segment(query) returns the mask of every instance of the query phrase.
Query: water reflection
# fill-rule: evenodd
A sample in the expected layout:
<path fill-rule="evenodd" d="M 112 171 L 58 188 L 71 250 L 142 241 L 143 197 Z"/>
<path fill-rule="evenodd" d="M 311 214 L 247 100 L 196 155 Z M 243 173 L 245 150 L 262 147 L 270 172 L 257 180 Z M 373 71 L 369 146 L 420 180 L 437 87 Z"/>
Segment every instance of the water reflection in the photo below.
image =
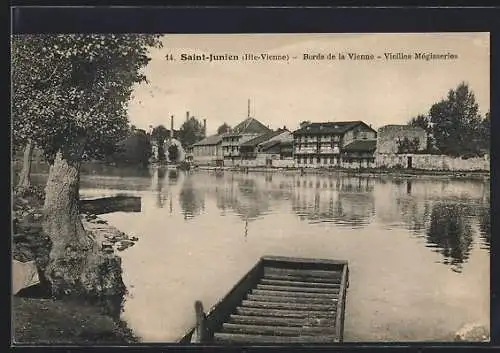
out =
<path fill-rule="evenodd" d="M 169 184 L 171 185 L 175 185 L 179 179 L 179 172 L 176 170 L 171 170 L 173 169 L 169 170 L 168 171 L 168 176 Z"/>
<path fill-rule="evenodd" d="M 486 206 L 487 207 L 484 206 L 479 209 L 478 214 L 478 219 L 479 225 L 480 235 L 486 248 L 490 249 L 491 243 L 491 226 L 490 211 L 490 207 Z"/>
<path fill-rule="evenodd" d="M 152 175 L 151 190 L 155 192 L 156 192 L 156 206 L 159 208 L 163 208 L 164 206 L 165 201 L 166 197 L 163 185 L 165 177 L 165 169 L 161 168 L 157 168 L 153 170 Z"/>
<path fill-rule="evenodd" d="M 341 226 L 356 227 L 363 227 L 370 223 L 370 218 L 375 212 L 375 203 L 373 195 L 374 181 L 368 177 L 361 177 L 339 176 L 335 178 L 329 177 L 309 177 L 308 180 L 297 181 L 294 196 L 292 200 L 292 209 L 298 214 L 301 219 L 313 222 L 332 222 Z"/>
<path fill-rule="evenodd" d="M 174 173 L 166 170 L 142 179 L 133 174 L 126 178 L 107 177 L 125 183 L 139 191 L 144 203 L 141 213 L 148 222 L 137 222 L 137 216 L 123 213 L 110 214 L 108 220 L 121 229 L 144 235 L 139 243 L 123 256 L 124 272 L 133 296 L 125 310 L 131 322 L 145 334 L 144 341 L 174 339 L 193 324 L 192 302 L 200 298 L 209 305 L 219 300 L 254 263 L 258 257 L 267 254 L 303 257 L 345 258 L 349 261 L 356 278 L 351 284 L 346 331 L 347 340 L 440 340 L 448 332 L 468 322 L 489 321 L 488 279 L 490 231 L 489 184 L 483 181 L 443 179 L 430 177 L 396 178 L 390 175 L 371 177 L 340 174 L 325 175 L 297 174 L 285 171 L 272 174 L 195 171 Z M 143 275 L 149 271 L 162 270 L 161 278 Z M 173 226 L 176 231 L 164 236 L 162 230 Z M 106 176 L 99 176 L 94 179 L 99 186 Z M 378 325 L 373 325 L 372 317 L 377 317 Z"/>
<path fill-rule="evenodd" d="M 188 174 L 184 179 L 182 185 L 181 189 L 179 193 L 179 200 L 182 211 L 185 219 L 190 219 L 202 213 L 205 207 L 205 196 L 204 191 L 198 188 L 193 180 L 192 176 Z"/>
<path fill-rule="evenodd" d="M 242 221 L 240 230 L 246 238 L 252 222 L 268 217 L 275 217 L 282 212 L 292 212 L 301 220 L 310 223 L 324 223 L 338 230 L 344 229 L 376 227 L 386 232 L 396 229 L 405 230 L 410 237 L 421 239 L 423 245 L 442 255 L 442 263 L 459 272 L 468 260 L 476 233 L 481 246 L 488 250 L 490 245 L 490 216 L 488 184 L 480 181 L 413 179 L 382 177 L 350 176 L 341 174 L 329 175 L 264 174 L 254 173 L 200 172 L 180 173 L 175 170 L 159 170 L 153 172 L 152 188 L 157 194 L 156 206 L 163 208 L 168 199 L 170 212 L 172 214 L 172 199 L 178 199 L 185 219 L 192 219 L 204 212 L 206 197 L 210 198 L 222 215 L 235 215 Z"/>
<path fill-rule="evenodd" d="M 453 270 L 458 271 L 462 270 L 462 264 L 468 259 L 473 240 L 472 226 L 469 218 L 463 215 L 471 214 L 471 208 L 465 205 L 446 203 L 437 203 L 432 208 L 430 225 L 427 234 L 428 247 L 435 247 L 438 252 L 442 254 L 444 258 L 443 263 L 451 265 Z"/>

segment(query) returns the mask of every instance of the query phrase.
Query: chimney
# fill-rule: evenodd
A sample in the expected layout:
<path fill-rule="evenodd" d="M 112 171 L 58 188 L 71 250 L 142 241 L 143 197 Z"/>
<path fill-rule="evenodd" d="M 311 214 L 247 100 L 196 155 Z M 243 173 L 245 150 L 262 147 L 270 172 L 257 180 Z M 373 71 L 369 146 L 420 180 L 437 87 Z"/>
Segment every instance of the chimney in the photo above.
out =
<path fill-rule="evenodd" d="M 187 111 L 186 114 L 186 121 L 188 121 L 190 116 L 189 111 Z"/>
<path fill-rule="evenodd" d="M 247 114 L 247 118 L 250 118 L 250 114 L 251 116 L 250 111 L 250 99 L 248 99 L 248 107 Z"/>
<path fill-rule="evenodd" d="M 205 136 L 207 131 L 206 128 L 206 118 L 204 118 L 203 121 L 203 129 Z"/>
<path fill-rule="evenodd" d="M 170 138 L 171 138 L 175 137 L 173 136 L 174 130 L 174 115 L 171 115 L 171 125 L 170 134 Z"/>

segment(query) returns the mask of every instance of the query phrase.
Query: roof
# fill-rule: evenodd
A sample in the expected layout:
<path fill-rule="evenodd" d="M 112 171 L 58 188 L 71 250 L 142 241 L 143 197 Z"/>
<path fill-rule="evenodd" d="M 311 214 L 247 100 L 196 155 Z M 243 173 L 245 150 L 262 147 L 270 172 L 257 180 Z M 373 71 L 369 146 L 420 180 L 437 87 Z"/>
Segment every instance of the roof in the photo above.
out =
<path fill-rule="evenodd" d="M 213 135 L 208 137 L 207 137 L 204 139 L 193 144 L 192 146 L 197 146 L 212 145 L 216 145 L 222 142 L 222 135 Z"/>
<path fill-rule="evenodd" d="M 276 139 L 268 141 L 263 142 L 259 145 L 262 150 L 266 150 L 278 144 L 282 147 L 287 146 L 293 146 L 293 138 L 289 139 L 291 140 L 284 140 Z"/>
<path fill-rule="evenodd" d="M 253 118 L 248 118 L 237 125 L 228 133 L 225 136 L 245 134 L 245 133 L 252 134 L 261 134 L 273 131 L 267 127 L 263 124 L 257 120 Z"/>
<path fill-rule="evenodd" d="M 287 130 L 280 129 L 266 133 L 265 133 L 247 141 L 241 144 L 240 147 L 254 147 L 276 136 L 277 136 L 286 131 Z"/>
<path fill-rule="evenodd" d="M 390 130 L 397 130 L 416 131 L 424 131 L 426 130 L 421 127 L 417 126 L 406 125 L 402 125 L 390 124 L 391 125 L 386 125 L 379 128 L 379 131 Z"/>
<path fill-rule="evenodd" d="M 276 144 L 280 144 L 281 141 L 276 139 L 277 140 L 266 141 L 260 144 L 260 148 L 263 150 L 266 150 L 276 145 Z"/>
<path fill-rule="evenodd" d="M 362 121 L 342 121 L 340 122 L 327 122 L 311 123 L 295 131 L 294 130 L 294 134 L 305 134 L 326 133 L 343 134 L 349 130 L 361 124 L 368 125 Z"/>
<path fill-rule="evenodd" d="M 350 152 L 371 152 L 375 150 L 377 141 L 375 140 L 355 140 L 349 144 L 345 146 L 344 145 L 343 151 Z"/>

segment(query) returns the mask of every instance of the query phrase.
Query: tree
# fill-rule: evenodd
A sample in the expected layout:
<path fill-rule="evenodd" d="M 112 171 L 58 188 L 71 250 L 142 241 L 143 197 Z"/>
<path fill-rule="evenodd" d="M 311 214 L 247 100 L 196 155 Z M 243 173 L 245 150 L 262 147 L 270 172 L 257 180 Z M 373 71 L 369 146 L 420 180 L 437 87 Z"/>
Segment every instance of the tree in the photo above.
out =
<path fill-rule="evenodd" d="M 231 128 L 228 124 L 224 122 L 221 126 L 219 126 L 217 130 L 217 134 L 219 135 L 227 133 L 231 130 Z"/>
<path fill-rule="evenodd" d="M 168 147 L 168 156 L 170 161 L 173 162 L 177 162 L 179 155 L 179 150 L 177 145 L 173 144 Z"/>
<path fill-rule="evenodd" d="M 479 126 L 481 119 L 478 113 L 479 108 L 476 102 L 474 93 L 471 91 L 466 83 L 462 83 L 454 90 L 450 90 L 446 99 L 434 104 L 431 108 L 429 114 L 432 125 L 432 134 L 434 138 L 436 146 L 442 153 L 449 155 L 458 156 L 470 154 L 477 154 L 479 150 L 478 141 Z"/>
<path fill-rule="evenodd" d="M 402 140 L 398 139 L 397 143 L 398 153 L 414 153 L 418 151 L 419 149 L 420 142 L 418 138 L 415 138 L 411 140 L 407 137 L 404 137 Z"/>
<path fill-rule="evenodd" d="M 491 122 L 490 117 L 490 113 L 489 111 L 485 114 L 485 118 L 480 122 L 479 131 L 479 138 L 481 150 L 482 149 L 486 151 L 490 150 L 490 128 Z"/>
<path fill-rule="evenodd" d="M 412 118 L 408 124 L 410 126 L 423 128 L 422 129 L 429 133 L 431 130 L 431 126 L 429 117 L 424 115 L 416 115 L 418 116 Z"/>
<path fill-rule="evenodd" d="M 17 185 L 17 190 L 20 191 L 29 188 L 31 185 L 31 170 L 34 145 L 33 141 L 29 137 L 24 148 L 23 159 L 23 163 L 21 171 L 19 177 Z"/>
<path fill-rule="evenodd" d="M 116 259 L 102 254 L 98 251 L 96 241 L 85 232 L 79 214 L 79 191 L 80 169 L 83 158 L 101 158 L 115 151 L 116 143 L 124 139 L 128 131 L 127 105 L 134 85 L 147 80 L 140 71 L 149 61 L 147 47 L 160 45 L 159 37 L 155 35 L 127 34 L 42 34 L 38 35 L 16 35 L 12 37 L 11 61 L 12 65 L 12 107 L 13 125 L 15 129 L 26 134 L 43 152 L 50 165 L 49 175 L 45 190 L 43 232 L 50 238 L 52 245 L 49 259 L 40 265 L 55 297 L 66 294 L 87 295 L 99 295 L 105 292 L 122 291 L 121 270 Z"/>
<path fill-rule="evenodd" d="M 425 115 L 420 114 L 415 117 L 414 117 L 409 121 L 408 125 L 414 127 L 419 127 L 425 130 L 427 135 L 427 151 L 431 151 L 433 148 L 434 144 L 434 140 L 432 132 L 432 125 L 430 119 L 430 117 Z"/>
<path fill-rule="evenodd" d="M 202 123 L 194 117 L 192 117 L 185 121 L 182 125 L 178 133 L 179 135 L 179 139 L 183 147 L 185 148 L 203 139 L 205 136 L 204 128 Z"/>
<path fill-rule="evenodd" d="M 152 129 L 151 138 L 154 142 L 155 141 L 158 147 L 158 158 L 161 162 L 161 160 L 165 160 L 164 142 L 170 135 L 170 131 L 163 126 L 163 125 L 159 125 Z"/>
<path fill-rule="evenodd" d="M 117 151 L 107 159 L 119 164 L 132 164 L 144 166 L 148 164 L 150 158 L 152 153 L 151 148 L 151 144 L 144 130 L 140 129 L 137 129 L 132 132 L 122 141 L 118 144 Z"/>

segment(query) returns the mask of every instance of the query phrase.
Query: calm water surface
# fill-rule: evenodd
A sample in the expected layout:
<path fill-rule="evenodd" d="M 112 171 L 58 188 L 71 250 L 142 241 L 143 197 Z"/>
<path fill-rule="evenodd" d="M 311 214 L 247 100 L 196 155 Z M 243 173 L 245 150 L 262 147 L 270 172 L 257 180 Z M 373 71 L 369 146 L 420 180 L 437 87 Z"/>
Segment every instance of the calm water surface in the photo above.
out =
<path fill-rule="evenodd" d="M 344 334 L 345 341 L 384 341 L 451 340 L 454 332 L 467 323 L 477 323 L 489 326 L 489 252 L 490 228 L 489 181 L 453 180 L 432 178 L 358 177 L 339 175 L 328 176 L 283 174 L 192 172 L 187 174 L 160 170 L 140 171 L 115 170 L 89 170 L 82 178 L 82 195 L 105 195 L 122 192 L 142 196 L 142 213 L 115 213 L 102 216 L 116 227 L 141 238 L 136 245 L 122 252 L 125 283 L 129 291 L 123 317 L 144 342 L 177 340 L 195 322 L 193 302 L 201 299 L 207 310 L 239 280 L 262 255 L 274 255 L 342 259 L 349 260 L 350 276 Z"/>

